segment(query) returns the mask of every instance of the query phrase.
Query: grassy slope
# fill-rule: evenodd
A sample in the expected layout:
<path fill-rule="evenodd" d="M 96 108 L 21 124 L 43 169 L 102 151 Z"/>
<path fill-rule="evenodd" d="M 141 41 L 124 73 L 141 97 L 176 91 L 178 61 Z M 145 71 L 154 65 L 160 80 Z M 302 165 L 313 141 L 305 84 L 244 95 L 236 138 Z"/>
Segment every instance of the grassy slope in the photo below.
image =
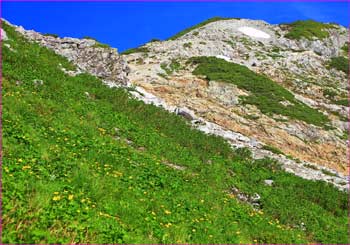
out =
<path fill-rule="evenodd" d="M 348 58 L 346 58 L 341 56 L 339 57 L 332 57 L 329 63 L 329 67 L 342 71 L 347 74 L 349 74 L 349 62 Z"/>
<path fill-rule="evenodd" d="M 127 93 L 119 89 L 110 89 L 103 85 L 100 80 L 85 74 L 72 78 L 60 71 L 59 66 L 72 67 L 66 60 L 50 51 L 24 40 L 5 24 L 4 28 L 11 40 L 7 41 L 16 52 L 11 51 L 3 45 L 3 243 L 10 243 L 181 243 L 248 243 L 252 242 L 269 243 L 303 243 L 307 242 L 348 243 L 347 232 L 347 195 L 324 183 L 307 181 L 279 170 L 270 160 L 252 161 L 241 153 L 234 153 L 222 139 L 205 135 L 190 128 L 183 119 L 155 107 L 130 99 Z M 234 185 L 246 193 L 260 193 L 263 210 L 255 211 L 249 206 L 239 202 L 226 192 Z M 187 167 L 183 172 L 170 168 L 162 162 L 168 162 Z M 275 187 L 263 186 L 263 179 L 274 179 Z M 43 79 L 43 85 L 33 85 L 33 79 Z M 306 230 L 300 228 L 301 222 L 305 223 Z M 91 94 L 89 99 L 85 92 Z M 212 163 L 206 164 L 209 159 Z"/>
<path fill-rule="evenodd" d="M 311 40 L 315 38 L 319 39 L 323 39 L 329 37 L 329 32 L 328 34 L 327 29 L 336 28 L 335 26 L 331 24 L 327 24 L 311 20 L 306 20 L 302 21 L 296 21 L 292 23 L 288 24 L 289 28 L 290 28 L 289 32 L 285 35 L 288 38 L 293 39 L 297 39 L 305 38 L 309 40 Z"/>
<path fill-rule="evenodd" d="M 213 57 L 194 57 L 189 61 L 198 65 L 194 71 L 194 74 L 199 75 L 204 75 L 208 80 L 223 81 L 236 84 L 240 88 L 249 91 L 252 95 L 242 98 L 243 103 L 256 105 L 264 114 L 278 114 L 290 117 L 292 119 L 297 119 L 319 126 L 324 126 L 330 121 L 327 117 L 318 111 L 310 107 L 295 99 L 293 95 L 287 90 L 270 79 L 262 75 L 256 74 L 244 66 Z M 288 101 L 291 105 L 285 106 L 279 102 Z"/>

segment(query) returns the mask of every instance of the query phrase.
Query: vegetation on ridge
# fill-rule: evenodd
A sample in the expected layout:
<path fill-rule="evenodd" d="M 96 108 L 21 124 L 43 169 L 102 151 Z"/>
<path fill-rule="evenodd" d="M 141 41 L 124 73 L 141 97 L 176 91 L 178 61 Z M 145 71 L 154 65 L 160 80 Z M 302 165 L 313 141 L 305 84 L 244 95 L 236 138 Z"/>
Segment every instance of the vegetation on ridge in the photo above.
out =
<path fill-rule="evenodd" d="M 139 47 L 135 48 L 131 48 L 124 51 L 119 54 L 124 55 L 135 53 L 141 53 L 139 52 L 145 53 L 149 52 L 149 49 L 146 47 Z"/>
<path fill-rule="evenodd" d="M 206 25 L 210 23 L 222 20 L 229 20 L 234 18 L 232 18 L 215 17 L 208 19 L 200 23 L 186 29 L 185 29 L 182 31 L 167 39 L 170 40 L 175 40 L 180 37 L 183 36 L 191 31 Z M 193 35 L 197 35 L 199 34 L 195 34 Z"/>
<path fill-rule="evenodd" d="M 293 94 L 281 86 L 264 75 L 260 75 L 241 65 L 225 61 L 225 60 L 214 57 L 193 57 L 189 62 L 198 65 L 192 73 L 196 75 L 204 75 L 209 80 L 228 82 L 236 85 L 240 88 L 250 92 L 251 95 L 241 97 L 243 103 L 255 105 L 262 113 L 270 115 L 273 114 L 278 114 L 286 116 L 292 119 L 297 119 L 318 126 L 326 126 L 329 121 L 328 117 L 316 110 L 295 99 Z M 284 101 L 287 105 L 283 105 Z"/>
<path fill-rule="evenodd" d="M 319 39 L 323 39 L 329 37 L 329 33 L 327 29 L 335 28 L 336 27 L 332 24 L 328 24 L 319 22 L 312 20 L 300 20 L 286 25 L 290 28 L 288 33 L 284 36 L 291 39 L 298 39 L 305 38 L 309 40 L 315 39 L 315 38 Z"/>
<path fill-rule="evenodd" d="M 26 40 L 3 22 L 3 26 L 10 40 L 4 42 L 12 47 L 3 46 L 3 118 L 2 243 L 341 243 L 348 244 L 347 227 L 347 194 L 337 190 L 332 186 L 320 181 L 308 181 L 282 171 L 275 162 L 268 159 L 253 161 L 246 149 L 233 152 L 228 144 L 221 138 L 204 134 L 191 128 L 184 119 L 154 106 L 131 99 L 126 91 L 116 88 L 110 89 L 95 77 L 85 74 L 72 77 L 64 73 L 60 68 L 75 69 L 68 61 L 49 50 Z M 234 186 L 247 195 L 257 193 L 261 196 L 259 209 L 255 210 L 249 205 L 239 201 L 230 191 Z M 264 186 L 264 179 L 274 179 L 274 186 Z M 173 165 L 180 166 L 185 170 L 173 169 Z M 35 83 L 39 79 L 43 83 Z"/>
<path fill-rule="evenodd" d="M 329 67 L 332 68 L 336 69 L 340 71 L 342 71 L 347 74 L 349 74 L 349 59 L 341 56 L 337 57 L 332 57 L 329 63 Z"/>

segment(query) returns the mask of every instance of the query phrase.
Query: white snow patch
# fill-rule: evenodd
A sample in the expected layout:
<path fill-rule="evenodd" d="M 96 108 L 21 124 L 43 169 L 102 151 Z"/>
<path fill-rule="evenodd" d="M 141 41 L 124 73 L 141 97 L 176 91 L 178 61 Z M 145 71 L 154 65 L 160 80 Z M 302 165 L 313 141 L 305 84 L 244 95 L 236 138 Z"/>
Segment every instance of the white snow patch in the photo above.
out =
<path fill-rule="evenodd" d="M 229 62 L 232 60 L 228 57 L 223 55 L 217 55 L 216 58 L 223 59 Z"/>
<path fill-rule="evenodd" d="M 265 32 L 262 31 L 254 28 L 252 27 L 247 27 L 246 26 L 238 28 L 239 31 L 246 35 L 251 36 L 249 37 L 262 38 L 266 39 L 270 38 L 270 35 Z"/>

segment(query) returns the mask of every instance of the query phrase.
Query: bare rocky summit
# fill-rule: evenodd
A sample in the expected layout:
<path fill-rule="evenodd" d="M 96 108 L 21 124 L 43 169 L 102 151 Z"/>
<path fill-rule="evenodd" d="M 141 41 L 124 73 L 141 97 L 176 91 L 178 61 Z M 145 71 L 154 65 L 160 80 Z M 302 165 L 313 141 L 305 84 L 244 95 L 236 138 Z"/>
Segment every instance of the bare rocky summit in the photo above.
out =
<path fill-rule="evenodd" d="M 329 65 L 333 58 L 347 56 L 343 49 L 348 43 L 348 29 L 338 25 L 331 25 L 325 30 L 328 34 L 322 38 L 288 38 L 291 27 L 287 25 L 271 25 L 263 21 L 240 19 L 215 21 L 191 30 L 177 38 L 164 41 L 150 42 L 139 48 L 121 55 L 114 49 L 100 45 L 97 41 L 89 39 L 61 38 L 43 35 L 34 31 L 27 31 L 20 27 L 16 30 L 29 39 L 53 50 L 76 64 L 80 71 L 67 71 L 74 75 L 82 71 L 101 77 L 110 86 L 130 86 L 134 88 L 130 93 L 137 98 L 164 108 L 185 117 L 194 127 L 207 133 L 222 136 L 235 148 L 248 147 L 253 153 L 254 158 L 270 157 L 279 161 L 286 170 L 307 179 L 321 179 L 334 184 L 341 189 L 347 188 L 348 169 L 347 158 L 347 138 L 349 105 L 338 102 L 347 99 L 349 87 L 346 73 Z M 196 65 L 187 62 L 191 57 L 213 57 L 245 66 L 257 74 L 265 76 L 293 94 L 297 101 L 320 112 L 328 118 L 330 124 L 324 127 L 278 114 L 265 114 L 255 105 L 242 103 L 242 99 L 252 93 L 232 83 L 221 81 L 209 80 L 202 76 L 193 75 Z M 290 101 L 279 101 L 287 110 Z"/>

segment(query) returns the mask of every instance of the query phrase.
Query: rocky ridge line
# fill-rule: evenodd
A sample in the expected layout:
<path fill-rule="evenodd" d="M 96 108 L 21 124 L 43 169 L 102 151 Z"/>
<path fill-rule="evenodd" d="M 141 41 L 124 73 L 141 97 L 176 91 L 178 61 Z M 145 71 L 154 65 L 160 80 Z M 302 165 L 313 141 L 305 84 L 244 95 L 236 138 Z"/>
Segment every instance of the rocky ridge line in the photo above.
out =
<path fill-rule="evenodd" d="M 120 56 L 115 48 L 104 47 L 95 40 L 91 39 L 83 39 L 64 37 L 66 38 L 60 38 L 41 34 L 32 30 L 26 30 L 20 26 L 14 26 L 18 32 L 25 36 L 28 39 L 36 42 L 43 46 L 53 50 L 55 53 L 65 57 L 75 65 L 78 67 L 78 71 L 68 71 L 64 70 L 67 74 L 74 75 L 78 74 L 83 71 L 89 73 L 107 81 L 113 81 L 119 84 L 125 85 L 129 82 L 127 76 L 129 71 L 129 67 L 122 57 Z"/>

